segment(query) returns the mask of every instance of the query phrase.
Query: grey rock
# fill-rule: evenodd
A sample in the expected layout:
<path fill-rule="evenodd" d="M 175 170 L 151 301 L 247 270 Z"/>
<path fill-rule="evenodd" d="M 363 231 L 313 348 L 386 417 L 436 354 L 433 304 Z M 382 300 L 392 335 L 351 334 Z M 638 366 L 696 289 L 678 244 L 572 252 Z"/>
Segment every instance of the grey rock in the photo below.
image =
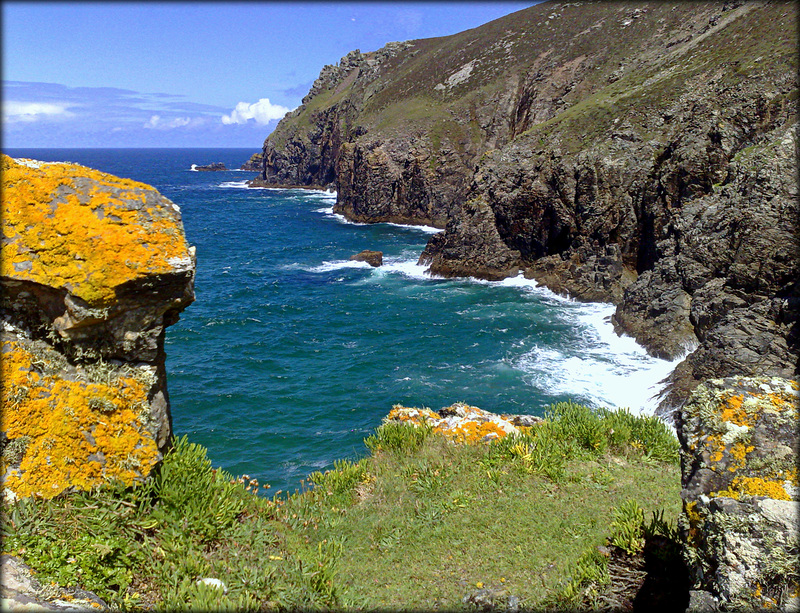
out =
<path fill-rule="evenodd" d="M 499 279 L 524 271 L 528 278 L 580 300 L 616 303 L 616 331 L 632 336 L 655 356 L 672 359 L 686 357 L 672 377 L 659 413 L 669 416 L 708 377 L 769 375 L 792 376 L 800 354 L 797 221 L 799 215 L 796 173 L 797 7 L 783 3 L 694 3 L 650 5 L 622 27 L 613 3 L 561 6 L 559 20 L 548 20 L 549 5 L 535 6 L 491 24 L 450 37 L 392 45 L 373 53 L 353 52 L 323 70 L 300 108 L 286 117 L 264 143 L 261 182 L 279 185 L 337 185 L 336 211 L 357 222 L 424 223 L 446 230 L 431 237 L 420 259 L 434 274 Z M 788 45 L 788 64 L 771 50 L 753 58 L 732 36 L 742 36 L 767 50 Z"/>
<path fill-rule="evenodd" d="M 689 604 L 686 610 L 686 613 L 713 613 L 719 610 L 716 598 L 709 592 L 701 590 L 691 590 Z"/>
<path fill-rule="evenodd" d="M 94 593 L 77 588 L 66 589 L 50 585 L 44 586 L 32 576 L 30 567 L 19 558 L 8 554 L 3 554 L 0 558 L 0 594 L 4 611 L 27 611 L 78 612 L 108 610 L 108 605 Z"/>

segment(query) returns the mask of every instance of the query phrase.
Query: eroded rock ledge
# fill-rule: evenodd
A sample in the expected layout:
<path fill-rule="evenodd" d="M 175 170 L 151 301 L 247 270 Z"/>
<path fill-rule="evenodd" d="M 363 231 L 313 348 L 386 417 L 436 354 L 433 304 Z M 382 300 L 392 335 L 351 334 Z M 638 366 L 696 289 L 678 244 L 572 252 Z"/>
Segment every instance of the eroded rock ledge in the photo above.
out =
<path fill-rule="evenodd" d="M 129 484 L 146 476 L 160 460 L 170 437 L 171 422 L 165 376 L 164 329 L 177 321 L 179 312 L 194 300 L 195 255 L 184 235 L 179 208 L 150 186 L 73 164 L 15 160 L 3 155 L 2 249 L 0 314 L 2 318 L 2 482 L 5 495 L 51 497 L 70 487 L 87 490 L 114 479 Z"/>

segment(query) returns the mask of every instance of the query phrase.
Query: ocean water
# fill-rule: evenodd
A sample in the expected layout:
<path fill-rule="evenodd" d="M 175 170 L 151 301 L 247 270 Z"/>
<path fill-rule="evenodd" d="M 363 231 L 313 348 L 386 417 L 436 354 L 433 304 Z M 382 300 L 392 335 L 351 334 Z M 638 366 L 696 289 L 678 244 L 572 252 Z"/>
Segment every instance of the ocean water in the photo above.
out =
<path fill-rule="evenodd" d="M 6 150 L 13 157 L 75 162 L 153 185 L 181 207 L 187 238 L 197 249 L 196 301 L 167 332 L 167 371 L 175 433 L 207 447 L 213 463 L 234 474 L 246 474 L 272 486 L 269 493 L 295 490 L 310 472 L 329 468 L 335 459 L 364 456 L 363 440 L 396 403 L 437 409 L 461 400 L 491 411 L 541 415 L 551 403 L 570 399 L 595 406 L 627 407 L 636 412 L 653 412 L 662 380 L 676 364 L 651 357 L 630 338 L 616 336 L 609 322 L 613 306 L 572 302 L 520 277 L 499 282 L 431 277 L 416 262 L 433 229 L 385 224 L 353 224 L 332 213 L 336 194 L 307 190 L 248 189 L 244 183 L 256 173 L 239 171 L 195 172 L 191 165 L 223 161 L 228 168 L 238 168 L 254 151 L 247 149 L 67 149 Z M 376 269 L 348 258 L 365 248 L 384 251 L 384 266 Z"/>

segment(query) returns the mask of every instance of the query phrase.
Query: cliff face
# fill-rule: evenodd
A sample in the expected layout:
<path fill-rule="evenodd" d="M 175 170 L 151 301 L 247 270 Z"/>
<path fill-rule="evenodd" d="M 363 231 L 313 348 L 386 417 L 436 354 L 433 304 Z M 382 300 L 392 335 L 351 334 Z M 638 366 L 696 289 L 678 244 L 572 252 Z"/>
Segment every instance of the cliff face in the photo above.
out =
<path fill-rule="evenodd" d="M 2 292 L 2 476 L 6 495 L 50 497 L 67 488 L 89 489 L 105 481 L 118 480 L 128 484 L 149 474 L 167 444 L 171 426 L 164 368 L 164 329 L 178 319 L 178 313 L 193 301 L 194 249 L 186 243 L 178 207 L 147 185 L 70 164 L 15 160 L 3 155 L 2 248 L 1 278 Z"/>
<path fill-rule="evenodd" d="M 454 36 L 392 44 L 373 53 L 352 52 L 336 66 L 326 66 L 302 106 L 284 119 L 264 143 L 262 184 L 337 185 L 337 211 L 354 220 L 423 223 L 446 228 L 432 237 L 421 259 L 436 274 L 498 279 L 521 272 L 543 284 L 583 300 L 617 303 L 615 325 L 659 356 L 673 358 L 694 349 L 673 376 L 664 411 L 678 405 L 701 379 L 718 376 L 767 374 L 792 377 L 798 353 L 797 139 L 797 7 L 790 3 L 557 3 L 547 2 Z"/>

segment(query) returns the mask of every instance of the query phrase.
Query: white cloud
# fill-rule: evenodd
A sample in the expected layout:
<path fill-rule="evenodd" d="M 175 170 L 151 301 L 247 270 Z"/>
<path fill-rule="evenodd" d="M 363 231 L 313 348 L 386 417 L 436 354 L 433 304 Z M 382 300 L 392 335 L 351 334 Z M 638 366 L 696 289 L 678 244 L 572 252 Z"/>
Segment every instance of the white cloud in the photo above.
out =
<path fill-rule="evenodd" d="M 149 120 L 143 124 L 143 128 L 156 129 L 160 129 L 164 130 L 169 129 L 185 127 L 185 126 L 194 127 L 205 123 L 205 119 L 198 117 L 193 118 L 185 117 L 177 117 L 170 120 L 163 120 L 160 115 L 155 114 L 151 116 Z"/>
<path fill-rule="evenodd" d="M 253 119 L 259 124 L 266 124 L 273 120 L 280 119 L 292 109 L 279 105 L 271 104 L 268 98 L 262 98 L 258 102 L 251 104 L 244 102 L 239 102 L 230 115 L 222 115 L 222 124 L 246 124 L 248 120 Z"/>
<path fill-rule="evenodd" d="M 67 110 L 70 105 L 63 103 L 35 102 L 7 101 L 2 102 L 2 111 L 3 121 L 8 123 L 21 122 L 33 122 L 42 119 L 46 119 L 62 116 L 71 116 L 72 114 Z"/>

